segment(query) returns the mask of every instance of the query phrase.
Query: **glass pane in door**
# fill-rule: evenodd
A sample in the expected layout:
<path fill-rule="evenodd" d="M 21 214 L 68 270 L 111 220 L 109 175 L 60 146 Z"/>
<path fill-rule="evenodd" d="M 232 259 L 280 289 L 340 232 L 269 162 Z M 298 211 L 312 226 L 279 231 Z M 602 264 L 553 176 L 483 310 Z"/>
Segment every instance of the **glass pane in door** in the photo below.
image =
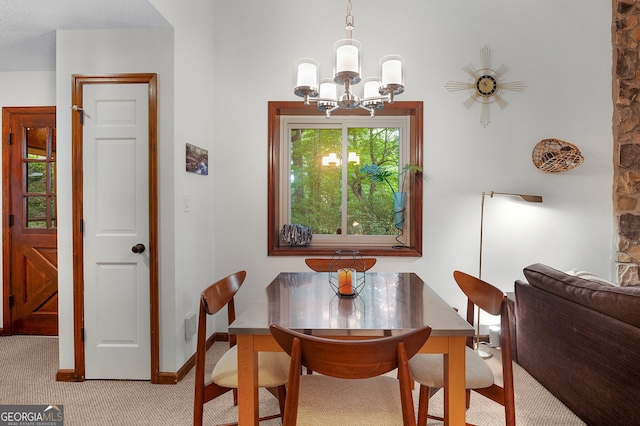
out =
<path fill-rule="evenodd" d="M 46 182 L 47 162 L 38 161 L 36 162 L 28 162 L 24 163 L 26 170 L 26 175 L 25 184 L 26 182 L 25 192 L 30 193 L 47 193 Z"/>
<path fill-rule="evenodd" d="M 23 154 L 23 158 L 46 159 L 47 157 L 47 152 L 48 130 L 47 128 L 27 128 L 26 146 L 24 147 Z"/>
<path fill-rule="evenodd" d="M 51 137 L 50 150 L 49 159 L 53 161 L 57 160 L 56 159 L 56 137 L 57 133 L 55 127 L 49 130 L 51 130 Z"/>
<path fill-rule="evenodd" d="M 42 196 L 29 196 L 25 197 L 25 222 L 27 228 L 46 228 L 46 197 Z"/>
<path fill-rule="evenodd" d="M 57 221 L 56 198 L 57 197 L 54 196 L 50 197 L 50 205 L 51 219 L 50 228 L 56 228 L 57 226 Z"/>
<path fill-rule="evenodd" d="M 50 177 L 50 185 L 49 192 L 52 193 L 56 193 L 56 164 L 55 162 L 51 162 L 50 164 L 49 162 L 50 171 L 49 169 Z"/>

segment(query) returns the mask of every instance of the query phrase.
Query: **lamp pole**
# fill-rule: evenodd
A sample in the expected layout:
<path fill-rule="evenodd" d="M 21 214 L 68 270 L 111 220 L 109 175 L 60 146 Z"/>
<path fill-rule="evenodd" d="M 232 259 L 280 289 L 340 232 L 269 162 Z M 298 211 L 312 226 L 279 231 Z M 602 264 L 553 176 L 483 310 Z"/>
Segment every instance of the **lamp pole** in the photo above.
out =
<path fill-rule="evenodd" d="M 480 357 L 484 359 L 492 358 L 492 354 L 485 352 L 480 349 L 480 308 L 474 305 L 469 301 L 468 304 L 468 310 L 472 307 L 476 310 L 476 327 L 475 346 L 475 350 Z M 480 229 L 479 256 L 478 278 L 482 280 L 482 267 L 483 245 L 483 233 L 484 213 L 484 209 L 486 192 L 483 191 L 481 198 Z M 491 191 L 491 197 L 494 195 L 493 191 Z"/>

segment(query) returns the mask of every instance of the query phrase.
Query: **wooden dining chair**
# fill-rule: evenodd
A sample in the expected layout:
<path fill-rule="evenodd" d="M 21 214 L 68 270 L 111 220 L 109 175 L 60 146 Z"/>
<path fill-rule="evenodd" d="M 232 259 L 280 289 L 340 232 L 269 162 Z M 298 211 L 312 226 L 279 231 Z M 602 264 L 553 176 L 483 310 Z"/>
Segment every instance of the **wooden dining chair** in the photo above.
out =
<path fill-rule="evenodd" d="M 358 272 L 365 272 L 375 265 L 377 258 L 362 258 L 357 261 L 347 258 L 341 258 L 339 262 L 335 262 L 338 268 L 343 268 L 347 267 L 355 269 Z M 333 259 L 331 258 L 306 258 L 305 261 L 308 267 L 317 272 L 335 272 L 337 270 L 331 271 Z M 312 374 L 313 372 L 311 369 L 307 367 L 307 374 Z"/>
<path fill-rule="evenodd" d="M 412 391 L 412 382 L 408 369 L 408 359 L 422 347 L 430 336 L 431 328 L 427 326 L 398 335 L 366 340 L 336 340 L 307 335 L 273 324 L 269 328 L 275 339 L 285 352 L 291 355 L 287 393 L 283 421 L 283 426 L 306 425 L 416 425 Z M 321 374 L 300 375 L 301 366 L 306 366 Z M 397 376 L 383 375 L 397 368 Z"/>
<path fill-rule="evenodd" d="M 246 277 L 246 271 L 239 271 L 216 282 L 204 290 L 201 294 L 198 323 L 196 358 L 194 410 L 194 425 L 198 426 L 202 425 L 204 404 L 209 401 L 233 390 L 234 405 L 237 405 L 238 370 L 237 361 L 236 335 L 229 335 L 230 347 L 217 362 L 211 374 L 212 381 L 205 385 L 205 369 L 207 345 L 206 320 L 208 315 L 213 315 L 226 306 L 228 314 L 228 323 L 231 324 L 235 319 L 234 296 L 240 288 Z M 284 410 L 285 392 L 285 384 L 287 380 L 290 361 L 290 357 L 284 352 L 259 352 L 258 357 L 258 386 L 266 388 L 280 400 L 280 414 L 266 417 L 260 420 L 276 418 L 281 416 Z"/>
<path fill-rule="evenodd" d="M 341 268 L 346 267 L 350 267 L 354 268 L 358 272 L 364 272 L 368 270 L 376 264 L 377 258 L 364 258 L 357 262 L 351 262 L 347 259 L 341 259 Z M 305 261 L 308 267 L 317 272 L 331 272 L 330 270 L 332 259 L 328 258 L 306 258 Z"/>
<path fill-rule="evenodd" d="M 509 325 L 509 310 L 507 304 L 507 296 L 499 289 L 484 281 L 460 271 L 455 271 L 453 275 L 456 282 L 468 298 L 467 309 L 467 322 L 473 324 L 475 306 L 495 316 L 501 316 L 500 340 L 502 361 L 503 386 L 496 385 L 492 371 L 485 361 L 472 348 L 473 344 L 471 339 L 467 340 L 466 357 L 466 373 L 467 409 L 470 401 L 470 389 L 504 406 L 505 412 L 506 426 L 515 426 L 515 414 L 511 340 Z M 444 384 L 443 373 L 443 354 L 418 354 L 409 361 L 409 365 L 412 378 L 420 384 L 418 415 L 418 425 L 422 426 L 426 425 L 427 417 L 442 420 L 442 418 L 428 415 L 428 400 L 438 388 L 442 388 Z"/>

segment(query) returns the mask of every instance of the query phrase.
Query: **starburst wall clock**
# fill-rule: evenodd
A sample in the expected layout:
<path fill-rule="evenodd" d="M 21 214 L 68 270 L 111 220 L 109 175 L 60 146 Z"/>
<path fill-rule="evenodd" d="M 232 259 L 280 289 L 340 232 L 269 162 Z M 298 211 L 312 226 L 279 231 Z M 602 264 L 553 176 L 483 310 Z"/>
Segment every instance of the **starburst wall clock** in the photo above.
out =
<path fill-rule="evenodd" d="M 480 103 L 480 122 L 483 127 L 489 126 L 490 121 L 490 105 L 494 103 L 502 109 L 506 108 L 508 103 L 503 96 L 503 91 L 511 91 L 522 92 L 526 87 L 525 83 L 521 81 L 507 82 L 503 81 L 503 76 L 509 69 L 505 64 L 501 64 L 497 69 L 491 69 L 491 56 L 492 52 L 486 45 L 480 50 L 481 66 L 478 70 L 471 63 L 462 68 L 469 76 L 468 82 L 452 81 L 447 82 L 445 86 L 450 92 L 467 90 L 470 96 L 462 103 L 468 110 L 476 103 Z"/>

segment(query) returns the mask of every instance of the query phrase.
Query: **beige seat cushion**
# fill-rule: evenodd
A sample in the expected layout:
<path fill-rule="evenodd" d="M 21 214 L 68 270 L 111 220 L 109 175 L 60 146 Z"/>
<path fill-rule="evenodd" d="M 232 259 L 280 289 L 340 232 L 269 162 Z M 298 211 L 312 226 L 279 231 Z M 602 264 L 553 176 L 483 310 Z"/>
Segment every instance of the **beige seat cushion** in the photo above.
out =
<path fill-rule="evenodd" d="M 301 376 L 297 422 L 297 426 L 310 425 L 325 426 L 330 425 L 351 426 L 376 426 L 403 425 L 399 383 L 395 377 L 382 376 L 366 379 L 339 379 L 318 374 Z"/>
<path fill-rule="evenodd" d="M 409 360 L 409 367 L 411 375 L 417 382 L 428 387 L 437 388 L 442 388 L 444 384 L 443 373 L 443 355 L 439 354 L 417 354 Z M 466 346 L 466 389 L 476 389 L 490 387 L 494 382 L 494 376 L 489 366 L 470 348 Z"/>
<path fill-rule="evenodd" d="M 258 352 L 258 386 L 267 388 L 276 387 L 283 385 L 287 382 L 289 369 L 290 359 L 289 355 L 283 352 Z M 238 388 L 237 346 L 233 346 L 222 356 L 213 369 L 211 376 L 213 382 L 221 386 L 231 388 Z"/>

